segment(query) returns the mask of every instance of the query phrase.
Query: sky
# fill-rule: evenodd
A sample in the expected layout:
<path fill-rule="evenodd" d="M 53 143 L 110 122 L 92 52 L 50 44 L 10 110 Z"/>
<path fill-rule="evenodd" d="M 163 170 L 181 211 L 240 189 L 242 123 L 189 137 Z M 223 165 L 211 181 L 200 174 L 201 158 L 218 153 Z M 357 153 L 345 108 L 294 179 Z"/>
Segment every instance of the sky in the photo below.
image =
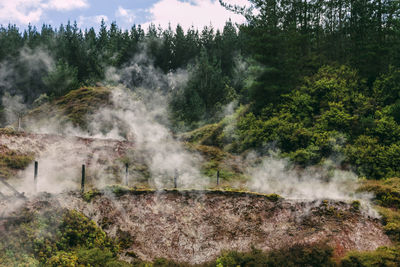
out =
<path fill-rule="evenodd" d="M 178 23 L 186 30 L 192 26 L 200 29 L 211 24 L 215 28 L 222 29 L 226 21 L 230 19 L 235 23 L 241 23 L 245 22 L 244 16 L 232 13 L 221 6 L 218 0 L 117 0 L 113 1 L 105 0 L 0 0 L 0 24 L 4 26 L 9 24 L 14 24 L 23 30 L 30 24 L 40 29 L 43 24 L 49 24 L 57 27 L 61 24 L 65 24 L 69 21 L 74 22 L 75 20 L 80 28 L 88 28 L 93 27 L 98 30 L 102 18 L 108 24 L 116 20 L 118 26 L 124 29 L 128 29 L 134 24 L 140 24 L 146 29 L 151 22 L 157 25 L 161 25 L 164 29 L 170 25 L 174 29 Z M 249 2 L 246 0 L 224 0 L 228 3 L 248 6 Z"/>

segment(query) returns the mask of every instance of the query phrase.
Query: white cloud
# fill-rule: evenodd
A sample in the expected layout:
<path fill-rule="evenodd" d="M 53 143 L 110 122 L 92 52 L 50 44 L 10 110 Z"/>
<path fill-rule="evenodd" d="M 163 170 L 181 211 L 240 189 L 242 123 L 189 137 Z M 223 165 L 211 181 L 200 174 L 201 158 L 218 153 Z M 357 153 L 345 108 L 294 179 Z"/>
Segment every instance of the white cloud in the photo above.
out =
<path fill-rule="evenodd" d="M 88 17 L 83 16 L 79 16 L 77 23 L 78 27 L 86 27 L 84 26 L 90 27 L 94 24 L 96 25 L 100 25 L 101 21 L 104 20 L 104 22 L 108 22 L 109 20 L 109 18 L 105 15 L 98 15 L 94 16 L 86 16 Z"/>
<path fill-rule="evenodd" d="M 161 0 L 154 4 L 148 11 L 150 14 L 150 20 L 142 25 L 147 28 L 150 23 L 163 26 L 164 28 L 169 26 L 169 22 L 173 28 L 179 23 L 184 29 L 189 29 L 192 25 L 197 28 L 202 28 L 203 26 L 207 26 L 211 24 L 214 28 L 222 29 L 228 19 L 235 23 L 241 23 L 245 22 L 245 18 L 242 16 L 227 10 L 221 6 L 218 0 L 193 0 L 189 1 L 173 0 Z M 246 0 L 227 0 L 228 4 L 237 4 L 241 6 L 249 6 L 249 2 Z"/>
<path fill-rule="evenodd" d="M 29 23 L 35 23 L 39 21 L 42 17 L 46 11 L 52 10 L 63 11 L 69 11 L 69 10 L 85 8 L 89 6 L 87 0 L 68 0 L 70 1 L 62 0 L 0 0 L 0 24 L 6 24 L 10 23 L 15 24 L 21 24 L 26 25 Z"/>
<path fill-rule="evenodd" d="M 118 8 L 116 12 L 115 11 L 115 16 L 118 18 L 120 18 L 126 23 L 132 24 L 134 21 L 136 17 L 136 16 L 133 10 L 122 8 L 124 7 L 118 6 Z"/>
<path fill-rule="evenodd" d="M 67 0 L 69 1 L 63 0 L 51 0 L 47 2 L 49 3 L 45 3 L 44 6 L 45 7 L 49 9 L 53 9 L 58 10 L 67 11 L 75 9 L 79 9 L 88 7 L 89 5 L 86 0 Z"/>

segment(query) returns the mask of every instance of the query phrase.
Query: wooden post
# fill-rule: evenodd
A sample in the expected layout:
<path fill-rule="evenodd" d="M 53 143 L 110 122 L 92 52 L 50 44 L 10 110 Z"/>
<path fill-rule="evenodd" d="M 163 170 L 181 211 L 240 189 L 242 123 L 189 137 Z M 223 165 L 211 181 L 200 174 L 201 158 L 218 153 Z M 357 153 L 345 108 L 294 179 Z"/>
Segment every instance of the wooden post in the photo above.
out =
<path fill-rule="evenodd" d="M 125 186 L 128 186 L 128 181 L 129 169 L 129 165 L 127 162 L 125 165 L 126 169 L 125 176 Z"/>
<path fill-rule="evenodd" d="M 220 172 L 221 171 L 217 170 L 217 186 L 219 186 L 220 182 Z"/>
<path fill-rule="evenodd" d="M 85 166 L 83 163 L 82 168 L 82 173 L 81 188 L 81 193 L 84 193 L 85 181 Z"/>
<path fill-rule="evenodd" d="M 38 163 L 39 162 L 35 161 L 34 166 L 34 191 L 36 194 L 37 190 L 37 186 L 38 170 Z"/>
<path fill-rule="evenodd" d="M 177 186 L 178 172 L 175 168 L 174 182 L 174 187 L 176 190 Z"/>

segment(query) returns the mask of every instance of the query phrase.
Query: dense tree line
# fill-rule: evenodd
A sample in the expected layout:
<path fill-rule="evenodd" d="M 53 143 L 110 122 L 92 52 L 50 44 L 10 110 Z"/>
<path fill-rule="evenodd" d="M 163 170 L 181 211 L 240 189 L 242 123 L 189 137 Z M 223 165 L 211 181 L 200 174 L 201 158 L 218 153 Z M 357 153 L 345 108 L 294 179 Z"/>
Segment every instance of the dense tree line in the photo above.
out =
<path fill-rule="evenodd" d="M 236 48 L 238 36 L 235 26 L 228 22 L 222 31 L 216 31 L 211 27 L 206 27 L 200 32 L 192 28 L 186 32 L 179 25 L 174 31 L 170 28 L 163 30 L 152 25 L 145 31 L 139 26 L 134 25 L 130 30 L 122 30 L 114 22 L 108 28 L 103 21 L 97 34 L 93 28 L 83 31 L 78 28 L 76 23 L 72 24 L 69 21 L 67 25 L 62 25 L 57 29 L 45 24 L 40 31 L 30 26 L 22 32 L 14 25 L 0 28 L 0 61 L 5 68 L 5 62 L 25 75 L 27 71 L 23 69 L 25 64 L 24 59 L 21 55 L 34 51 L 39 58 L 38 51 L 46 52 L 56 63 L 56 68 L 50 70 L 54 72 L 44 80 L 32 80 L 39 75 L 33 75 L 22 85 L 13 80 L 9 87 L 2 86 L 2 91 L 9 90 L 24 94 L 29 102 L 43 92 L 61 95 L 74 88 L 69 88 L 58 92 L 53 88 L 59 75 L 63 74 L 74 77 L 79 84 L 91 84 L 104 80 L 105 76 L 104 68 L 111 66 L 119 68 L 129 63 L 136 54 L 144 53 L 152 60 L 154 65 L 165 73 L 187 67 L 188 63 L 192 62 L 199 56 L 202 49 L 206 51 L 207 55 L 221 63 L 221 70 L 225 76 L 232 70 L 232 59 L 231 55 Z M 44 65 L 42 70 L 36 65 L 35 70 L 42 74 L 46 70 Z M 27 92 L 32 90 L 37 92 Z M 6 77 L 11 79 L 10 75 Z"/>
<path fill-rule="evenodd" d="M 223 116 L 224 107 L 233 101 L 249 108 L 239 116 L 236 129 L 229 140 L 235 143 L 232 147 L 237 152 L 260 148 L 274 142 L 283 153 L 301 165 L 317 164 L 329 158 L 340 158 L 343 166 L 349 163 L 357 168 L 358 173 L 370 177 L 377 178 L 400 175 L 400 133 L 400 104 L 399 100 L 400 76 L 400 2 L 392 0 L 250 0 L 253 6 L 249 9 L 229 5 L 229 1 L 221 1 L 225 7 L 246 17 L 247 23 L 237 26 L 228 21 L 222 30 L 216 30 L 209 26 L 199 30 L 192 28 L 185 32 L 181 27 L 162 29 L 152 25 L 146 30 L 134 25 L 130 30 L 123 30 L 114 23 L 107 27 L 103 21 L 97 33 L 93 28 L 84 30 L 71 23 L 55 28 L 45 24 L 40 30 L 30 26 L 22 32 L 14 25 L 0 28 L 0 94 L 22 95 L 28 104 L 44 99 L 43 94 L 50 98 L 61 96 L 73 89 L 83 85 L 93 85 L 107 79 L 106 68 L 124 69 L 137 55 L 145 55 L 158 72 L 165 74 L 187 68 L 189 75 L 188 81 L 182 88 L 169 92 L 171 119 L 175 131 L 193 129 L 206 123 L 218 122 Z M 141 77 L 135 76 L 139 85 Z"/>
<path fill-rule="evenodd" d="M 391 0 L 340 0 L 336 1 L 328 0 L 251 0 L 254 8 L 253 12 L 242 8 L 225 5 L 232 10 L 246 15 L 248 23 L 239 28 L 245 37 L 246 52 L 262 64 L 264 68 L 256 83 L 250 90 L 258 110 L 265 105 L 266 98 L 273 102 L 283 91 L 288 92 L 294 88 L 304 76 L 308 76 L 315 73 L 322 65 L 336 63 L 345 64 L 355 68 L 370 86 L 380 74 L 387 71 L 390 65 L 399 66 L 400 40 L 399 2 Z"/>

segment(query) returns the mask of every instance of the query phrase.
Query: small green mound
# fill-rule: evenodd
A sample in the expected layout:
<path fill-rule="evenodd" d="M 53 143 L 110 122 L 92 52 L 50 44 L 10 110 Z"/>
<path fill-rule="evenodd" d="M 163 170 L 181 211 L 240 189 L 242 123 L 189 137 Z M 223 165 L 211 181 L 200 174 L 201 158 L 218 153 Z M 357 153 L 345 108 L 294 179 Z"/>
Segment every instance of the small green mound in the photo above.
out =
<path fill-rule="evenodd" d="M 30 111 L 23 119 L 23 121 L 35 121 L 36 124 L 39 125 L 48 121 L 48 118 L 56 118 L 61 123 L 71 122 L 75 125 L 85 130 L 87 126 L 86 117 L 103 107 L 110 105 L 110 99 L 111 91 L 109 88 L 101 87 L 84 87 L 79 89 L 73 90 L 67 94 L 48 103 L 46 103 Z"/>
<path fill-rule="evenodd" d="M 0 177 L 8 177 L 15 173 L 16 171 L 24 169 L 34 160 L 34 155 L 32 154 L 21 153 L 17 151 L 9 149 L 7 146 L 3 145 L 0 144 Z"/>
<path fill-rule="evenodd" d="M 86 87 L 71 91 L 67 94 L 54 102 L 55 105 L 72 121 L 74 125 L 79 126 L 85 129 L 86 123 L 85 119 L 87 115 L 91 114 L 100 108 L 100 107 L 108 105 L 110 100 L 110 89 L 103 87 Z"/>

